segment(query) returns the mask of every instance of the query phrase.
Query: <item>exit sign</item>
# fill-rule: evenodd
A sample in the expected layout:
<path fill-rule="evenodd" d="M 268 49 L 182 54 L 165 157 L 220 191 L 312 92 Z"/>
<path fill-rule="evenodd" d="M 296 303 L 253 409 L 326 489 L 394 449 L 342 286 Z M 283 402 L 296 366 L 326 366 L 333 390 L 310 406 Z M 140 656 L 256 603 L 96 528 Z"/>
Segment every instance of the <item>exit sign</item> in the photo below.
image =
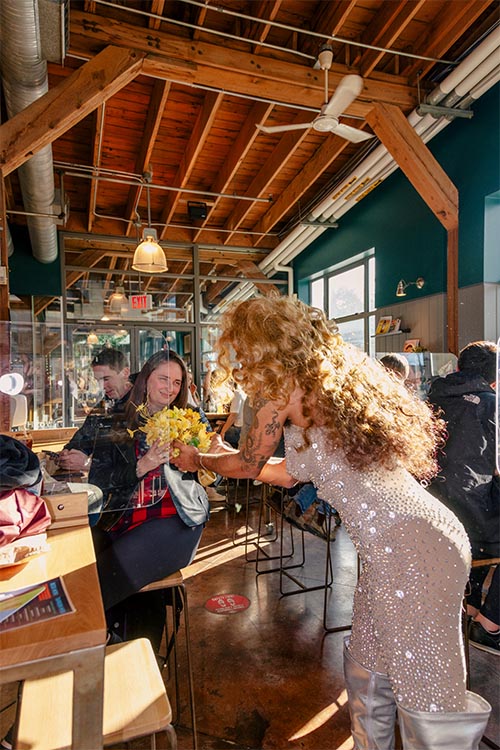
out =
<path fill-rule="evenodd" d="M 141 295 L 133 295 L 129 296 L 131 309 L 136 310 L 148 310 L 151 306 L 151 295 L 147 294 L 143 294 Z"/>

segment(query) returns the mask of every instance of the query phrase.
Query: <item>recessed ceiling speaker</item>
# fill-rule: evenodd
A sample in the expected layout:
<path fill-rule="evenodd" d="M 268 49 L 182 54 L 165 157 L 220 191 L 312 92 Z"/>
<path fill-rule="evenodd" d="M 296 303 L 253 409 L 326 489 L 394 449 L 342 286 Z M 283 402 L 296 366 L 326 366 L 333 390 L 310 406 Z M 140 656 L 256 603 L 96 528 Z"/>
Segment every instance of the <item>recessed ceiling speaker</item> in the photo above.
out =
<path fill-rule="evenodd" d="M 207 204 L 202 202 L 192 202 L 188 201 L 188 215 L 191 220 L 204 219 L 207 217 Z"/>

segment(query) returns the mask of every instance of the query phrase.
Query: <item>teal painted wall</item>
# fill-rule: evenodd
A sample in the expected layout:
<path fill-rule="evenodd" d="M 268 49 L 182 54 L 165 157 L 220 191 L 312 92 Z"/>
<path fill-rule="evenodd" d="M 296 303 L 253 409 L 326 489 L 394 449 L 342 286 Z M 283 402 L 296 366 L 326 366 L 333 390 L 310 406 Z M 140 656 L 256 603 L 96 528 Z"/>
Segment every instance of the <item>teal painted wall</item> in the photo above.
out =
<path fill-rule="evenodd" d="M 9 290 L 13 295 L 57 296 L 62 296 L 61 272 L 59 258 L 48 264 L 41 263 L 33 257 L 27 228 L 13 225 L 10 229 L 14 246 L 14 253 L 9 259 Z"/>
<path fill-rule="evenodd" d="M 381 307 L 395 302 L 395 288 L 400 277 L 411 282 L 421 275 L 426 282 L 423 290 L 416 292 L 415 287 L 408 287 L 407 298 L 444 292 L 446 288 L 446 232 L 404 175 L 398 170 L 339 220 L 339 228 L 326 231 L 293 261 L 297 290 L 303 290 L 305 277 L 323 270 L 375 246 L 376 268 L 376 306 Z M 488 281 L 500 283 L 499 262 L 485 262 L 484 249 L 486 198 L 500 189 L 499 85 L 474 104 L 474 117 L 470 120 L 458 119 L 427 144 L 432 153 L 459 190 L 460 212 L 459 243 L 459 287 Z"/>

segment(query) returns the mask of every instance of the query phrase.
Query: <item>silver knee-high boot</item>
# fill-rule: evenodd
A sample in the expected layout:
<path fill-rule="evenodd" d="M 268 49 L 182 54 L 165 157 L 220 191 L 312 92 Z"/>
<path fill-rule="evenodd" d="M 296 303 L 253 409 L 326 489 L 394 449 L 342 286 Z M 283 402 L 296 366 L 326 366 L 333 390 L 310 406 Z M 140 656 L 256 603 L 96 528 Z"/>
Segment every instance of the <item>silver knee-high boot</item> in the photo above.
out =
<path fill-rule="evenodd" d="M 351 729 L 355 750 L 393 750 L 396 715 L 396 703 L 388 677 L 384 674 L 367 670 L 352 657 L 347 648 L 349 638 L 345 638 L 344 643 L 344 668 L 345 682 L 348 696 L 351 721 Z"/>
<path fill-rule="evenodd" d="M 490 704 L 480 696 L 468 690 L 466 695 L 467 707 L 465 712 L 420 712 L 403 708 L 398 706 L 399 723 L 404 750 L 477 750 L 480 740 L 484 733 L 491 710 Z"/>

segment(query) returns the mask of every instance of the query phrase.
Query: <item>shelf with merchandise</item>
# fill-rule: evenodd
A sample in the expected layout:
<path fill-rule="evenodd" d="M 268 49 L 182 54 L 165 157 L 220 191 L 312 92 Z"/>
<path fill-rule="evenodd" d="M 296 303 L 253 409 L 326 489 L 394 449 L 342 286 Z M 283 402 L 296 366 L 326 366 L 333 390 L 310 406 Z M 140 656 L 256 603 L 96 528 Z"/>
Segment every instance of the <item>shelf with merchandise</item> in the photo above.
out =
<path fill-rule="evenodd" d="M 391 336 L 406 334 L 411 332 L 411 329 L 404 328 L 399 330 L 381 334 L 374 334 L 370 337 L 373 338 L 380 338 L 384 337 Z"/>

